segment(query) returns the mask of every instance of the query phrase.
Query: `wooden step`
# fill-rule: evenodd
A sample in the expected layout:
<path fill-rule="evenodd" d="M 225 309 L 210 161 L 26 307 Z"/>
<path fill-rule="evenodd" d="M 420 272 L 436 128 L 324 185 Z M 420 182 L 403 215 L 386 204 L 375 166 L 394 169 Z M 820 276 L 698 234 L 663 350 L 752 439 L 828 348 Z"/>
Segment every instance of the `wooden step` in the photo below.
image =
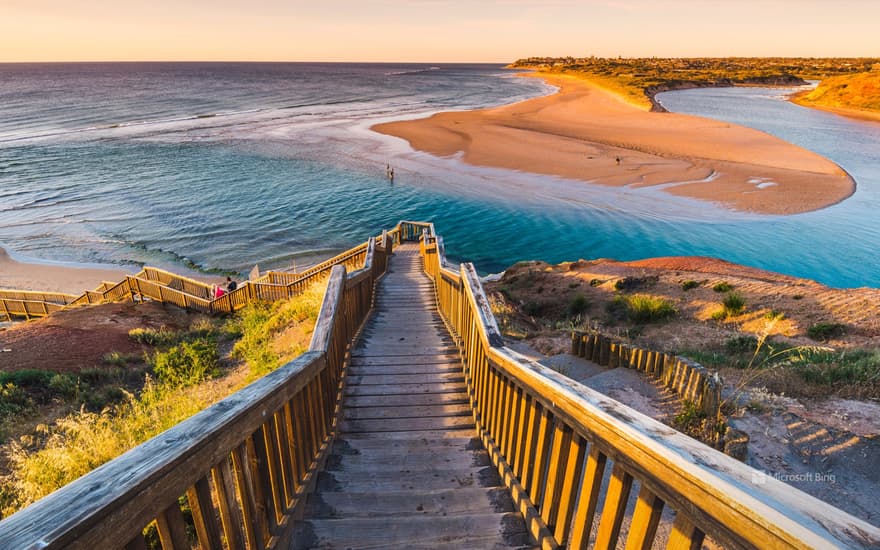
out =
<path fill-rule="evenodd" d="M 462 374 L 462 365 L 457 361 L 453 362 L 429 364 L 409 364 L 375 365 L 366 366 L 360 365 L 349 366 L 348 371 L 348 376 L 381 375 L 425 374 L 454 373 Z"/>
<path fill-rule="evenodd" d="M 411 384 L 401 385 L 397 384 L 375 385 L 356 385 L 346 386 L 345 391 L 345 396 L 355 395 L 359 396 L 368 395 L 377 395 L 382 396 L 400 394 L 426 394 L 459 393 L 467 391 L 463 382 L 445 382 L 443 383 L 419 384 Z"/>
<path fill-rule="evenodd" d="M 361 419 L 346 419 L 341 421 L 339 425 L 339 432 L 344 436 L 351 433 L 365 433 L 415 431 L 470 428 L 474 428 L 474 420 L 472 416 L 462 416 L 425 417 L 415 418 L 383 418 Z"/>
<path fill-rule="evenodd" d="M 392 407 L 396 406 L 437 405 L 465 403 L 469 403 L 469 396 L 465 391 L 459 392 L 411 394 L 406 393 L 387 395 L 346 395 L 345 400 L 346 408 L 366 407 L 387 406 Z"/>
<path fill-rule="evenodd" d="M 347 384 L 352 385 L 389 385 L 420 384 L 427 384 L 451 382 L 464 382 L 464 374 L 460 372 L 445 372 L 402 374 L 375 374 L 371 373 L 361 374 L 350 373 L 347 378 Z"/>
<path fill-rule="evenodd" d="M 411 418 L 449 416 L 472 416 L 473 412 L 468 403 L 460 403 L 456 404 L 437 404 L 417 406 L 383 406 L 361 407 L 345 407 L 344 412 L 344 419 L 351 419 Z"/>
<path fill-rule="evenodd" d="M 293 539 L 293 548 L 355 549 L 402 548 L 416 549 L 439 548 L 472 549 L 487 549 L 517 547 L 530 543 L 521 517 L 514 513 L 492 513 L 448 516 L 444 517 L 432 515 L 408 517 L 403 521 L 376 521 L 371 518 L 315 519 L 296 524 Z"/>
<path fill-rule="evenodd" d="M 507 489 L 501 488 L 456 488 L 419 492 L 409 491 L 374 493 L 340 492 L 329 492 L 309 495 L 305 514 L 311 518 L 376 517 L 433 514 L 451 516 L 463 514 L 472 514 L 510 512 L 515 511 Z"/>
<path fill-rule="evenodd" d="M 319 472 L 317 490 L 321 492 L 360 492 L 413 491 L 425 491 L 439 489 L 454 489 L 472 487 L 498 487 L 501 483 L 496 470 L 490 466 L 479 467 L 463 466 L 434 468 L 430 464 L 418 469 L 385 469 L 354 471 L 340 470 Z"/>

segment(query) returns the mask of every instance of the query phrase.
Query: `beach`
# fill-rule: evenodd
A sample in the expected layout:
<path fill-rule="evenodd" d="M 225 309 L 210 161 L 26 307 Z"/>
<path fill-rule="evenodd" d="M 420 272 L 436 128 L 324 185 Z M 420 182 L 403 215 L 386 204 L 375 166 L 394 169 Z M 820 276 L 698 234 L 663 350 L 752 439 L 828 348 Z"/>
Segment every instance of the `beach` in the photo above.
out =
<path fill-rule="evenodd" d="M 457 112 L 441 112 L 428 118 L 377 124 L 372 130 L 406 140 L 413 149 L 444 157 L 459 155 L 464 162 L 474 165 L 502 168 L 633 189 L 653 187 L 674 195 L 714 202 L 731 209 L 761 214 L 786 215 L 817 210 L 840 202 L 855 193 L 855 182 L 841 167 L 821 156 L 760 131 L 716 120 L 674 113 L 651 113 L 627 103 L 624 99 L 583 79 L 568 75 L 529 74 L 559 88 L 558 93 L 496 108 Z"/>
<path fill-rule="evenodd" d="M 11 258 L 6 251 L 0 248 L 0 289 L 30 290 L 52 292 L 59 292 L 79 295 L 88 290 L 94 290 L 103 281 L 118 282 L 125 277 L 126 273 L 123 269 L 85 267 L 36 263 L 29 263 L 17 261 Z"/>

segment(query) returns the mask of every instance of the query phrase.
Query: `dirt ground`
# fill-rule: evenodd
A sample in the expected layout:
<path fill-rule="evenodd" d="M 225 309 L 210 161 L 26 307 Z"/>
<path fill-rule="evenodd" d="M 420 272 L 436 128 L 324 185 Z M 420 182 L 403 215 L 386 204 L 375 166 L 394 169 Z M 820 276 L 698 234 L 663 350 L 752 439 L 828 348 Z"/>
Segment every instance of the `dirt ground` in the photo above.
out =
<path fill-rule="evenodd" d="M 119 302 L 64 310 L 56 313 L 46 318 L 18 323 L 0 331 L 0 370 L 36 369 L 75 373 L 88 368 L 99 368 L 107 366 L 103 359 L 104 355 L 114 351 L 123 354 L 141 354 L 147 349 L 127 335 L 130 330 L 136 328 L 156 328 L 165 327 L 176 329 L 188 326 L 194 318 L 176 307 L 163 308 L 161 304 L 153 302 L 137 303 Z"/>
<path fill-rule="evenodd" d="M 680 257 L 627 262 L 604 260 L 570 262 L 553 266 L 538 262 L 519 263 L 485 284 L 503 332 L 553 357 L 540 361 L 546 364 L 560 363 L 558 370 L 596 389 L 658 419 L 668 418 L 672 406 L 638 382 L 618 377 L 613 370 L 603 374 L 566 372 L 571 329 L 591 328 L 642 347 L 665 351 L 700 350 L 709 352 L 723 349 L 725 341 L 743 335 L 765 335 L 794 346 L 821 346 L 839 350 L 880 348 L 880 289 L 833 289 L 817 283 L 708 258 Z M 720 368 L 725 384 L 725 397 L 731 400 L 729 424 L 750 434 L 747 463 L 763 473 L 786 482 L 880 527 L 880 400 L 843 398 L 861 394 L 858 388 L 831 389 L 819 386 L 808 388 L 796 376 L 747 379 L 742 369 Z M 606 307 L 622 286 L 629 293 L 643 293 L 663 297 L 675 304 L 677 315 L 670 321 L 637 325 L 610 319 Z M 746 299 L 745 313 L 722 321 L 711 318 L 720 309 L 724 294 L 712 290 L 717 283 L 726 283 Z M 818 323 L 839 323 L 845 326 L 845 334 L 820 343 L 807 337 L 808 328 Z M 572 315 L 571 304 L 581 294 L 588 304 L 578 316 Z M 684 281 L 696 281 L 697 287 L 682 290 Z"/>

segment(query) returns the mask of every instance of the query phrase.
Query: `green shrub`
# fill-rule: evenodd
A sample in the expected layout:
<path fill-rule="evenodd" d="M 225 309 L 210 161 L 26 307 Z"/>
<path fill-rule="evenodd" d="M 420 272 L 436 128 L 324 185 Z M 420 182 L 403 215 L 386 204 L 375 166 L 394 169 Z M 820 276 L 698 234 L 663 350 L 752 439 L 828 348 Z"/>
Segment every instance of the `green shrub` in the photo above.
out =
<path fill-rule="evenodd" d="M 755 336 L 749 335 L 739 335 L 728 339 L 725 344 L 726 351 L 730 354 L 735 354 L 754 353 L 758 345 L 758 340 Z"/>
<path fill-rule="evenodd" d="M 807 350 L 791 358 L 790 363 L 798 367 L 798 372 L 804 380 L 812 383 L 833 385 L 840 384 L 880 385 L 880 349 L 862 350 L 839 352 L 816 350 Z"/>
<path fill-rule="evenodd" d="M 526 302 L 523 306 L 523 312 L 532 317 L 539 316 L 543 310 L 545 306 L 540 302 L 531 300 Z"/>
<path fill-rule="evenodd" d="M 18 387 L 43 387 L 47 385 L 54 374 L 53 372 L 49 371 L 34 369 L 22 369 L 14 371 L 0 372 L 0 386 L 4 386 L 8 384 L 12 384 Z"/>
<path fill-rule="evenodd" d="M 744 297 L 738 293 L 734 292 L 729 292 L 725 297 L 722 302 L 725 311 L 728 316 L 735 316 L 741 314 L 745 309 L 746 301 Z"/>
<path fill-rule="evenodd" d="M 198 339 L 191 342 L 183 342 L 164 352 L 158 352 L 152 357 L 153 369 L 159 381 L 164 384 L 173 387 L 183 387 L 192 385 L 217 374 L 218 356 L 216 344 L 205 339 Z"/>
<path fill-rule="evenodd" d="M 667 319 L 673 316 L 677 313 L 673 303 L 661 297 L 639 294 L 628 296 L 616 296 L 613 303 L 616 307 L 624 309 L 630 321 L 636 323 L 644 323 L 660 321 Z"/>
<path fill-rule="evenodd" d="M 589 285 L 592 287 L 596 287 L 601 285 L 604 281 L 595 278 L 590 280 Z"/>
<path fill-rule="evenodd" d="M 68 374 L 54 374 L 47 385 L 50 391 L 67 399 L 73 399 L 79 394 L 80 388 L 80 380 L 75 376 Z"/>
<path fill-rule="evenodd" d="M 733 286 L 726 282 L 721 282 L 716 284 L 712 287 L 713 291 L 720 293 L 732 291 Z"/>
<path fill-rule="evenodd" d="M 34 407 L 34 402 L 26 391 L 13 383 L 9 382 L 0 386 L 0 420 L 4 420 L 19 415 L 30 413 Z"/>
<path fill-rule="evenodd" d="M 824 341 L 833 338 L 841 337 L 846 334 L 846 325 L 839 323 L 818 323 L 809 327 L 807 331 L 807 336 L 812 339 L 818 341 Z"/>
<path fill-rule="evenodd" d="M 696 288 L 700 286 L 700 283 L 696 281 L 692 280 L 686 280 L 681 283 L 681 288 L 683 291 L 687 291 Z"/>
<path fill-rule="evenodd" d="M 588 299 L 582 294 L 577 294 L 571 301 L 568 306 L 568 310 L 569 316 L 573 316 L 572 317 L 583 314 L 590 307 L 590 303 Z"/>
<path fill-rule="evenodd" d="M 139 343 L 157 347 L 171 346 L 179 342 L 184 338 L 180 332 L 163 327 L 158 329 L 146 328 L 137 328 L 129 331 L 129 336 Z"/>

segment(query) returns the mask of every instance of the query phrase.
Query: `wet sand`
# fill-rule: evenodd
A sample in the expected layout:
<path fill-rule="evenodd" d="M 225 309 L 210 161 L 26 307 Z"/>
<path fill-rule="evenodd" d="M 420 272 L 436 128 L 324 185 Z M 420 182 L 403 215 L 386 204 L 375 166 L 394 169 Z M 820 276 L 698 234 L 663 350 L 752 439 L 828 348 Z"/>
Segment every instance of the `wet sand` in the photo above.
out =
<path fill-rule="evenodd" d="M 532 74 L 561 89 L 555 94 L 497 108 L 472 111 L 440 113 L 425 119 L 392 122 L 372 126 L 375 131 L 407 140 L 413 149 L 444 157 L 459 155 L 465 163 L 556 176 L 603 185 L 632 188 L 655 187 L 675 195 L 715 202 L 727 208 L 762 214 L 794 214 L 820 209 L 843 201 L 855 191 L 855 183 L 845 171 L 826 158 L 759 131 L 711 119 L 673 113 L 650 113 L 585 80 L 571 76 Z"/>
<path fill-rule="evenodd" d="M 47 264 L 19 262 L 9 257 L 5 250 L 0 247 L 0 289 L 30 290 L 52 292 L 59 292 L 80 295 L 86 290 L 93 290 L 103 281 L 109 281 L 118 282 L 125 277 L 126 272 L 121 269 L 108 269 Z"/>

